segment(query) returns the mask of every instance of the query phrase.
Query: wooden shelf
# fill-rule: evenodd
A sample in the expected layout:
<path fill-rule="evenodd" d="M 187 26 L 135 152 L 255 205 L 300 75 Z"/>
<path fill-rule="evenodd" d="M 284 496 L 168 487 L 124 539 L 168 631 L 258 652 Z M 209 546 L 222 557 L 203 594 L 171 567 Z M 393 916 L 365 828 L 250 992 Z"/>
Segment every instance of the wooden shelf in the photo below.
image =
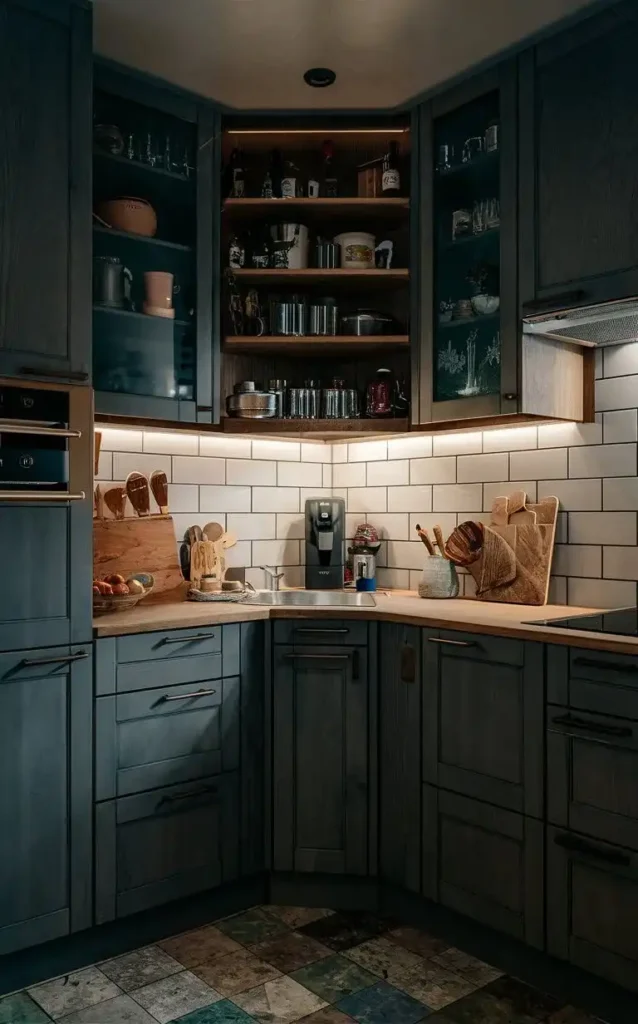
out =
<path fill-rule="evenodd" d="M 300 197 L 300 198 L 273 199 L 253 198 L 225 199 L 223 206 L 223 211 L 233 215 L 244 215 L 259 214 L 278 215 L 285 211 L 297 209 L 305 214 L 313 212 L 325 216 L 330 214 L 354 216 L 358 214 L 383 215 L 399 214 L 409 211 L 410 202 L 408 197 L 388 197 L 366 198 L 359 197 L 315 198 Z"/>
<path fill-rule="evenodd" d="M 331 283 L 338 284 L 352 283 L 357 287 L 366 282 L 373 286 L 403 284 L 409 282 L 409 269 L 401 268 L 387 270 L 379 269 L 358 270 L 354 269 L 327 269 L 309 268 L 297 270 L 285 269 L 265 269 L 243 268 L 231 271 L 238 281 L 257 284 L 310 284 L 314 283 L 323 284 Z"/>
<path fill-rule="evenodd" d="M 97 224 L 93 224 L 93 230 L 95 233 L 133 241 L 177 250 L 189 253 L 193 252 L 193 247 L 178 243 L 172 242 L 157 238 L 118 230 Z"/>
<path fill-rule="evenodd" d="M 339 354 L 356 356 L 358 352 L 409 347 L 410 340 L 408 335 L 332 336 L 264 336 L 259 337 L 251 336 L 229 336 L 225 338 L 223 345 L 225 352 L 262 354 L 277 353 L 305 355 Z"/>
<path fill-rule="evenodd" d="M 473 244 L 477 244 L 485 240 L 497 237 L 500 233 L 500 226 L 479 233 L 466 235 L 454 240 L 445 242 L 441 248 L 449 250 L 459 247 Z"/>
<path fill-rule="evenodd" d="M 111 316 L 127 318 L 139 321 L 143 321 L 148 324 L 168 323 L 180 327 L 187 327 L 194 326 L 194 321 L 188 321 L 165 317 L 151 315 L 121 308 L 107 306 L 98 304 L 93 304 L 93 311 L 102 314 L 106 314 Z"/>
<path fill-rule="evenodd" d="M 99 150 L 94 150 L 94 158 L 106 162 L 111 162 L 123 166 L 127 166 L 139 172 L 143 172 L 153 175 L 164 177 L 175 181 L 193 185 L 195 184 L 195 174 L 191 177 L 172 171 L 167 170 L 161 167 L 156 167 L 138 160 L 131 160 L 124 156 L 112 154 Z"/>
<path fill-rule="evenodd" d="M 493 322 L 500 320 L 500 310 L 488 315 L 479 315 L 468 317 L 455 319 L 443 322 L 439 321 L 437 326 L 439 332 L 456 328 L 477 326 L 484 323 Z"/>
<path fill-rule="evenodd" d="M 291 419 L 244 419 L 229 417 L 223 417 L 221 424 L 224 433 L 245 434 L 267 434 L 277 436 L 283 434 L 313 437 L 317 439 L 329 440 L 347 437 L 374 435 L 389 433 L 406 433 L 410 430 L 408 418 L 342 420 L 336 419 L 297 420 Z"/>
<path fill-rule="evenodd" d="M 500 153 L 499 149 L 488 152 L 485 152 L 464 163 L 457 163 L 446 169 L 442 170 L 437 169 L 436 173 L 436 177 L 440 179 L 446 179 L 466 174 L 472 171 L 484 171 L 493 166 L 496 167 Z"/>

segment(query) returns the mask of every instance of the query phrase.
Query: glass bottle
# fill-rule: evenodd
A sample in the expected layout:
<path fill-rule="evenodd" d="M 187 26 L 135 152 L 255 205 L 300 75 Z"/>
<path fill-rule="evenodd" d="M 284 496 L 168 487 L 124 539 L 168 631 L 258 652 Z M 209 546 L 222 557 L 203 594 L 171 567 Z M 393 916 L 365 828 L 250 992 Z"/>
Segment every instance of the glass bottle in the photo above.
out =
<path fill-rule="evenodd" d="M 374 379 L 369 382 L 366 392 L 366 415 L 370 418 L 392 417 L 393 413 L 394 379 L 392 371 L 387 368 L 379 368 L 376 372 Z"/>
<path fill-rule="evenodd" d="M 323 159 L 323 195 L 327 198 L 335 198 L 339 195 L 338 180 L 334 164 L 334 148 L 331 140 L 325 140 L 322 147 Z"/>
<path fill-rule="evenodd" d="M 401 183 L 400 178 L 398 147 L 396 141 L 392 141 L 383 159 L 382 182 L 382 194 L 385 196 L 398 196 L 400 192 Z"/>
<path fill-rule="evenodd" d="M 235 148 L 231 153 L 230 166 L 230 187 L 229 198 L 243 198 L 245 194 L 245 175 L 243 155 L 239 149 Z"/>

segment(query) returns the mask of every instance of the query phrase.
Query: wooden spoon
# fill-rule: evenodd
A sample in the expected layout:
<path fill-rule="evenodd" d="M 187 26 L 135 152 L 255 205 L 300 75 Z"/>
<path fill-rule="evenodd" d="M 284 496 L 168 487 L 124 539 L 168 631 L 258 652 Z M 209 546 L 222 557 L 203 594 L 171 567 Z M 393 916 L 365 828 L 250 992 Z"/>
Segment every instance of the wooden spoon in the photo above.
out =
<path fill-rule="evenodd" d="M 106 491 L 104 495 L 104 501 L 107 507 L 116 520 L 124 520 L 126 497 L 126 490 L 122 487 L 113 487 Z"/>
<path fill-rule="evenodd" d="M 434 555 L 434 548 L 427 532 L 427 530 L 421 528 L 420 524 L 416 524 L 416 530 L 422 542 L 426 547 L 430 555 Z"/>
<path fill-rule="evenodd" d="M 436 542 L 441 554 L 444 558 L 448 558 L 445 551 L 445 544 L 443 534 L 440 526 L 436 524 L 433 528 L 433 532 L 436 540 Z"/>
<path fill-rule="evenodd" d="M 203 540 L 203 533 L 201 527 L 198 525 L 194 525 L 189 527 L 187 531 L 187 541 L 191 547 L 196 543 Z"/>
<path fill-rule="evenodd" d="M 211 522 L 205 525 L 202 532 L 206 539 L 214 543 L 220 540 L 224 534 L 224 529 L 219 523 Z"/>
<path fill-rule="evenodd" d="M 152 472 L 150 479 L 150 487 L 161 514 L 164 515 L 169 515 L 168 498 L 168 485 L 166 473 L 162 471 L 156 470 Z"/>
<path fill-rule="evenodd" d="M 127 495 L 137 515 L 141 517 L 145 517 L 150 515 L 150 496 L 148 480 L 143 474 L 134 471 L 128 475 L 125 485 Z"/>

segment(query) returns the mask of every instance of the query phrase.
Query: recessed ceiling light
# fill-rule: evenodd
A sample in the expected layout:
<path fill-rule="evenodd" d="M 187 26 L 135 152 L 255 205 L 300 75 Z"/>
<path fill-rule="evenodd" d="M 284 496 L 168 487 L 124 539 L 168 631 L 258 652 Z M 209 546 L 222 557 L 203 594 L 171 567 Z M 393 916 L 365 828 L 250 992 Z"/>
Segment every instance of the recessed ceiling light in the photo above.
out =
<path fill-rule="evenodd" d="M 323 88 L 333 84 L 336 78 L 336 73 L 332 70 L 328 68 L 312 68 L 306 71 L 303 76 L 306 83 L 311 86 L 317 88 Z"/>

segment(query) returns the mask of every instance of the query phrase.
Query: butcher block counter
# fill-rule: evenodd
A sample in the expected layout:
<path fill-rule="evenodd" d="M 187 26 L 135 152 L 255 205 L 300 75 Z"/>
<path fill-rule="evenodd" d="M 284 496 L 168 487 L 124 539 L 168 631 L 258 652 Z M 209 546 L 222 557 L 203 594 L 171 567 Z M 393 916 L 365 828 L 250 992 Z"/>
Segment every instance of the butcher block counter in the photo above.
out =
<path fill-rule="evenodd" d="M 543 607 L 492 603 L 469 599 L 421 599 L 412 591 L 381 591 L 374 594 L 376 607 L 267 607 L 252 605 L 247 602 L 235 603 L 158 602 L 144 601 L 128 612 L 110 614 L 94 620 L 94 637 L 99 638 L 163 630 L 279 618 L 341 619 L 360 618 L 377 621 L 391 621 L 436 628 L 474 632 L 630 654 L 638 654 L 638 638 L 605 636 L 594 632 L 555 629 L 531 624 L 535 621 L 600 612 L 600 609 L 547 605 Z"/>

